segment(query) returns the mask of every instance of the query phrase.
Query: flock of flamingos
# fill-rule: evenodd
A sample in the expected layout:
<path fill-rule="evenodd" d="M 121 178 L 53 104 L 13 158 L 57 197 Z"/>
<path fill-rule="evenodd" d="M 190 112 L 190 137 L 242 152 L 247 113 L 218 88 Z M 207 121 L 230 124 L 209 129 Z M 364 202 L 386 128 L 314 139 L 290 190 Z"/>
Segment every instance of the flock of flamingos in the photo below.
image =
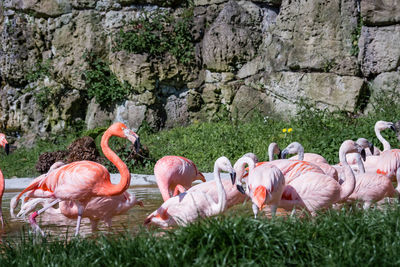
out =
<path fill-rule="evenodd" d="M 375 125 L 375 133 L 383 145 L 383 152 L 375 147 L 365 138 L 361 138 L 356 141 L 345 140 L 339 148 L 339 164 L 331 165 L 320 155 L 312 153 L 304 153 L 303 147 L 297 142 L 292 143 L 281 152 L 276 142 L 269 145 L 269 161 L 259 162 L 254 153 L 247 153 L 232 165 L 228 158 L 222 156 L 215 161 L 214 170 L 214 180 L 206 182 L 204 177 L 191 160 L 178 156 L 166 156 L 157 161 L 154 172 L 164 203 L 144 220 L 144 224 L 148 226 L 153 225 L 165 228 L 175 225 L 185 225 L 199 218 L 216 215 L 233 206 L 250 199 L 255 218 L 258 212 L 269 209 L 274 216 L 278 207 L 288 211 L 303 210 L 315 216 L 317 211 L 337 206 L 341 203 L 361 202 L 366 210 L 372 205 L 384 202 L 385 198 L 398 196 L 400 192 L 399 182 L 396 189 L 391 182 L 400 179 L 400 149 L 391 149 L 390 145 L 382 136 L 380 132 L 386 129 L 395 129 L 392 122 L 378 121 Z M 101 147 L 104 154 L 117 168 L 121 177 L 119 184 L 111 184 L 109 171 L 102 165 L 91 161 L 80 161 L 67 164 L 56 162 L 49 171 L 33 180 L 30 185 L 11 200 L 10 207 L 11 215 L 15 217 L 14 211 L 22 197 L 22 204 L 18 217 L 28 216 L 29 223 L 35 231 L 44 235 L 35 218 L 45 212 L 60 213 L 69 218 L 77 218 L 75 235 L 79 234 L 81 220 L 83 216 L 90 219 L 93 231 L 97 230 L 98 221 L 102 220 L 111 228 L 111 217 L 125 212 L 135 205 L 143 205 L 134 195 L 127 192 L 130 183 L 131 175 L 126 165 L 111 149 L 108 145 L 110 137 L 114 136 L 127 139 L 134 144 L 135 150 L 139 150 L 139 136 L 119 122 L 110 126 L 102 136 Z M 4 180 L 0 170 L 0 218 L 2 225 L 1 200 L 4 190 Z M 8 145 L 4 134 L 0 134 L 0 145 L 8 152 Z M 221 171 L 230 173 L 231 179 L 221 179 Z M 193 180 L 201 180 L 204 182 L 191 187 Z M 285 159 L 288 154 L 298 154 L 290 159 Z M 39 211 L 34 211 L 39 204 L 43 206 Z M 278 155 L 280 159 L 274 160 L 274 155 Z M 58 203 L 58 208 L 53 207 Z"/>

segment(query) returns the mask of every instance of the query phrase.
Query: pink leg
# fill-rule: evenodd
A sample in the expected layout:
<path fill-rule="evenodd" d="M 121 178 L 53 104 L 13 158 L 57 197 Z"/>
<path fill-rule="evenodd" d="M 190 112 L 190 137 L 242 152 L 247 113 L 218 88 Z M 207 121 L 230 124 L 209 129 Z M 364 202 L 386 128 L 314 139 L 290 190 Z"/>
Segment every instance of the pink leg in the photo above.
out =
<path fill-rule="evenodd" d="M 174 196 L 175 196 L 181 193 L 186 192 L 186 187 L 185 189 L 182 185 L 178 184 L 175 188 L 173 195 Z"/>
<path fill-rule="evenodd" d="M 32 213 L 29 217 L 29 221 L 32 227 L 35 231 L 39 231 L 42 235 L 43 237 L 44 235 L 44 233 L 40 228 L 37 223 L 35 218 L 49 208 L 55 205 L 56 204 L 61 201 L 60 199 L 56 199 L 41 209 L 37 212 Z"/>

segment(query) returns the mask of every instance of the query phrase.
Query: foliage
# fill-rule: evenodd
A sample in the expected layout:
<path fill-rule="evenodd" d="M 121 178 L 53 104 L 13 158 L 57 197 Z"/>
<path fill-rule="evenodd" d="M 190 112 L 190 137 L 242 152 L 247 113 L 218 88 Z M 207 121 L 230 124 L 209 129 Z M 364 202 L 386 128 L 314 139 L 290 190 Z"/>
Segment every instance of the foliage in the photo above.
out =
<path fill-rule="evenodd" d="M 109 107 L 112 105 L 125 99 L 131 89 L 130 85 L 126 82 L 121 83 L 110 69 L 108 62 L 96 56 L 92 53 L 85 53 L 84 56 L 88 63 L 90 68 L 84 72 L 84 76 L 88 93 L 88 97 L 91 98 L 95 97 L 97 103 L 104 108 Z"/>
<path fill-rule="evenodd" d="M 269 143 L 276 142 L 282 149 L 292 142 L 297 141 L 303 145 L 306 152 L 318 153 L 325 157 L 331 164 L 338 163 L 338 149 L 343 141 L 349 139 L 355 140 L 360 137 L 364 137 L 368 139 L 378 147 L 382 146 L 374 134 L 374 126 L 377 120 L 396 121 L 400 119 L 400 109 L 395 108 L 400 99 L 399 93 L 394 91 L 374 97 L 370 103 L 375 103 L 367 115 L 357 116 L 341 111 L 332 111 L 318 109 L 314 106 L 304 102 L 298 111 L 298 115 L 287 120 L 265 117 L 255 114 L 251 120 L 245 122 L 222 119 L 218 122 L 196 123 L 186 127 L 179 127 L 155 133 L 146 125 L 139 130 L 141 144 L 147 145 L 150 155 L 144 159 L 143 164 L 139 166 L 133 161 L 126 162 L 131 172 L 152 174 L 155 162 L 160 158 L 166 155 L 180 155 L 193 160 L 201 171 L 208 172 L 212 171 L 214 162 L 218 157 L 225 155 L 234 163 L 242 155 L 248 152 L 253 152 L 262 160 L 267 160 L 267 151 Z M 130 158 L 132 151 L 129 141 L 112 138 L 111 146 L 123 160 Z M 21 170 L 17 172 L 13 162 L 8 161 L 18 159 L 11 156 L 7 158 L 0 155 L 1 166 L 6 178 L 15 175 L 20 176 Z M 393 148 L 398 147 L 399 142 L 393 131 L 388 130 L 381 133 L 391 143 Z M 25 170 L 32 169 L 39 154 L 29 156 L 36 157 L 35 161 L 23 162 L 23 165 L 31 164 L 31 166 L 18 167 Z M 27 157 L 30 151 L 21 152 L 17 150 L 19 156 Z M 292 128 L 292 132 L 282 133 L 283 128 Z M 100 135 L 97 135 L 96 142 L 100 151 Z M 107 163 L 111 171 L 115 171 L 112 167 L 111 163 Z M 100 134 L 104 128 L 97 130 L 96 134 Z M 25 172 L 25 176 L 30 173 Z"/>
<path fill-rule="evenodd" d="M 51 62 L 50 60 L 46 60 L 44 61 L 38 62 L 32 69 L 27 72 L 25 77 L 28 82 L 31 82 L 36 81 L 42 79 L 47 76 L 50 76 L 50 72 Z"/>
<path fill-rule="evenodd" d="M 363 20 L 361 16 L 360 15 L 357 26 L 353 31 L 351 37 L 352 46 L 350 52 L 351 55 L 354 56 L 358 56 L 359 51 L 358 42 L 359 39 L 361 35 L 361 31 L 363 24 Z"/>
<path fill-rule="evenodd" d="M 130 231 L 117 235 L 83 239 L 75 238 L 68 240 L 64 238 L 51 242 L 47 239 L 40 240 L 33 237 L 15 242 L 4 242 L 0 247 L 0 266 L 112 266 L 129 265 L 176 266 L 241 266 L 246 265 L 279 266 L 296 265 L 319 266 L 361 266 L 365 265 L 378 266 L 390 266 L 399 264 L 398 253 L 400 246 L 400 231 L 399 227 L 400 207 L 395 205 L 381 210 L 372 210 L 365 212 L 359 210 L 345 209 L 338 211 L 330 210 L 314 218 L 280 217 L 270 219 L 264 218 L 254 219 L 250 216 L 236 215 L 229 216 L 225 215 L 199 221 L 185 227 L 159 232 L 140 229 L 139 233 Z"/>
<path fill-rule="evenodd" d="M 194 49 L 193 38 L 191 34 L 191 26 L 193 13 L 191 7 L 176 18 L 166 10 L 158 10 L 151 13 L 143 12 L 140 18 L 129 23 L 128 30 L 121 29 L 115 39 L 114 51 L 124 50 L 133 53 L 148 53 L 151 57 L 160 58 L 168 52 L 172 54 L 180 63 L 186 64 L 192 62 L 194 58 Z"/>

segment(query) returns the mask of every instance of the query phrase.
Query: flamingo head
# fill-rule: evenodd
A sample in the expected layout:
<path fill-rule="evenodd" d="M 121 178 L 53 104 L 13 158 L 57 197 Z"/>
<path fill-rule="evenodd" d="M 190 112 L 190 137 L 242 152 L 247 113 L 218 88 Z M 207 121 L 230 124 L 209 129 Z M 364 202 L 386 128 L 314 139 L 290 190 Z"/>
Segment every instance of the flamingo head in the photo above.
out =
<path fill-rule="evenodd" d="M 258 160 L 255 154 L 251 153 L 247 153 L 237 160 L 233 167 L 236 173 L 236 178 L 237 176 L 236 182 L 236 186 L 239 192 L 245 194 L 245 192 L 243 186 L 242 187 L 243 179 L 247 178 L 249 170 L 255 167 L 255 165 L 258 161 Z M 250 166 L 246 168 L 246 165 Z"/>
<path fill-rule="evenodd" d="M 282 156 L 281 152 L 282 152 L 279 147 L 277 143 L 273 142 L 271 143 L 270 144 L 268 148 L 268 154 L 270 154 L 271 150 L 273 155 L 278 155 L 278 159 L 280 159 Z"/>
<path fill-rule="evenodd" d="M 288 154 L 297 154 L 301 151 L 304 151 L 304 149 L 302 145 L 300 143 L 296 142 L 293 142 L 287 146 L 283 151 L 282 149 L 281 155 L 281 159 L 285 159 L 286 158 Z"/>
<path fill-rule="evenodd" d="M 144 224 L 144 225 L 148 227 L 153 226 L 159 226 L 163 228 L 166 228 L 173 223 L 170 221 L 174 219 L 168 214 L 168 208 L 166 208 L 160 207 L 160 208 L 151 214 L 145 219 Z"/>
<path fill-rule="evenodd" d="M 375 125 L 375 130 L 377 130 L 382 131 L 386 129 L 390 129 L 394 131 L 396 131 L 395 124 L 391 122 L 383 121 L 377 121 Z"/>
<path fill-rule="evenodd" d="M 140 145 L 139 137 L 135 132 L 131 130 L 124 124 L 120 122 L 116 122 L 109 127 L 106 132 L 108 132 L 115 136 L 122 138 L 125 138 L 132 142 L 134 144 L 135 152 L 137 153 L 139 151 Z"/>
<path fill-rule="evenodd" d="M 345 154 L 350 153 L 359 153 L 364 161 L 366 160 L 366 154 L 364 148 L 357 143 L 352 140 L 347 140 L 342 143 L 342 144 L 339 151 L 343 151 Z"/>
<path fill-rule="evenodd" d="M 0 134 L 0 146 L 4 147 L 5 151 L 8 156 L 9 153 L 9 145 L 6 139 L 6 138 L 5 134 L 1 133 Z"/>
<path fill-rule="evenodd" d="M 374 145 L 365 138 L 361 138 L 357 139 L 356 143 L 358 144 L 365 149 L 365 148 L 369 148 L 371 152 L 372 156 L 374 153 Z"/>
<path fill-rule="evenodd" d="M 229 172 L 231 177 L 232 185 L 235 184 L 236 178 L 236 173 L 229 160 L 229 159 L 223 156 L 216 160 L 214 167 L 214 169 L 218 169 L 221 171 Z"/>

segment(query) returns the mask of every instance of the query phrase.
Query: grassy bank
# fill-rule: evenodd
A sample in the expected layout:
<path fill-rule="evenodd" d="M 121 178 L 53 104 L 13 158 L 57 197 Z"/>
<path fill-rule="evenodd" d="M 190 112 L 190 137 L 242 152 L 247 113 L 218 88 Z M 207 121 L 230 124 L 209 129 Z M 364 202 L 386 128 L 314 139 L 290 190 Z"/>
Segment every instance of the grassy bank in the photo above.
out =
<path fill-rule="evenodd" d="M 331 163 L 338 163 L 338 150 L 341 143 L 347 139 L 367 138 L 377 146 L 382 148 L 374 133 L 374 125 L 377 120 L 396 121 L 400 119 L 400 109 L 396 108 L 400 99 L 398 94 L 381 95 L 377 98 L 375 107 L 367 115 L 359 116 L 340 111 L 334 112 L 323 110 L 318 110 L 311 106 L 304 105 L 298 112 L 298 116 L 282 120 L 265 117 L 255 114 L 252 118 L 242 122 L 223 119 L 217 122 L 198 123 L 185 127 L 177 127 L 173 129 L 154 133 L 145 127 L 139 130 L 141 142 L 149 148 L 150 156 L 144 160 L 143 164 L 134 166 L 134 161 L 127 162 L 133 173 L 152 173 L 155 161 L 165 155 L 180 155 L 192 159 L 202 171 L 212 171 L 215 159 L 223 155 L 234 161 L 246 152 L 255 152 L 261 160 L 266 160 L 267 149 L 270 142 L 277 142 L 282 149 L 292 141 L 297 141 L 303 144 L 306 152 L 312 152 L 321 154 Z M 41 152 L 63 149 L 72 141 L 71 137 L 58 137 L 56 142 L 40 142 L 36 148 L 28 150 L 17 150 L 6 158 L 4 153 L 0 153 L 1 169 L 6 177 L 18 176 L 19 177 L 37 175 L 34 166 Z M 123 160 L 131 153 L 127 143 L 114 140 L 110 146 L 117 151 Z M 395 148 L 399 143 L 394 132 L 388 130 L 382 133 Z M 292 127 L 293 131 L 284 133 L 281 131 Z"/>
<path fill-rule="evenodd" d="M 4 242 L 0 247 L 0 266 L 7 266 L 116 266 L 129 263 L 137 265 L 170 266 L 202 266 L 206 264 L 217 265 L 283 265 L 332 265 L 337 266 L 396 265 L 400 264 L 400 208 L 393 206 L 383 210 L 372 210 L 368 212 L 343 210 L 339 211 L 330 211 L 315 218 L 294 218 L 254 219 L 247 217 L 222 216 L 197 222 L 190 226 L 168 231 L 163 235 L 144 230 L 137 235 L 129 232 L 116 236 L 83 239 L 61 240 L 53 242 L 26 240 L 13 243 Z"/>

